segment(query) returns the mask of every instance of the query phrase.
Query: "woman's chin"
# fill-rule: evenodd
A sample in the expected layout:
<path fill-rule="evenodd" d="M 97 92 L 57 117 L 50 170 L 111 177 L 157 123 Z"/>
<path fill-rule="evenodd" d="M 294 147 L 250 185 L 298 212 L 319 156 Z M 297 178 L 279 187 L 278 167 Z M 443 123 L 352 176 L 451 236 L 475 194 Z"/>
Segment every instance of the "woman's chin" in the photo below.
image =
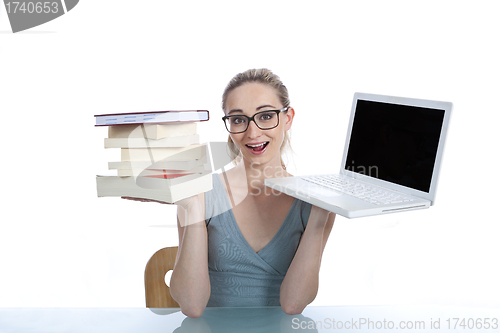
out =
<path fill-rule="evenodd" d="M 279 151 L 273 156 L 272 155 L 270 151 L 268 151 L 261 154 L 253 154 L 249 152 L 243 155 L 245 162 L 249 164 L 253 167 L 265 166 L 272 165 L 276 164 L 277 166 L 281 166 L 281 163 Z"/>

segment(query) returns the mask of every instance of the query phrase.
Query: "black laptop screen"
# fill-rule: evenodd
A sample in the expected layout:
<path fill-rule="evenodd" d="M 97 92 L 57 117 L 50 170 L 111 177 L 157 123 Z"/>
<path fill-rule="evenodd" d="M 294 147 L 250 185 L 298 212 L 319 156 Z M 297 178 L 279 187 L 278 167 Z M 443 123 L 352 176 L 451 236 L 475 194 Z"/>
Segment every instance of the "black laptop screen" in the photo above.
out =
<path fill-rule="evenodd" d="M 345 169 L 351 171 L 394 183 L 428 193 L 430 188 L 440 135 L 445 113 L 443 110 L 362 100 L 358 100 L 355 113 L 346 161 Z"/>

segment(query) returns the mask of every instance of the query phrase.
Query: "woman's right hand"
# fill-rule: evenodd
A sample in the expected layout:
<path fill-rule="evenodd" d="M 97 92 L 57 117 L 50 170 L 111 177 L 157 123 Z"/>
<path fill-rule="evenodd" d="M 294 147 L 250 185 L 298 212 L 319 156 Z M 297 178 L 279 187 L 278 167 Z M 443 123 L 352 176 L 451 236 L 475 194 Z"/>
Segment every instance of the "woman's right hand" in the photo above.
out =
<path fill-rule="evenodd" d="M 189 208 L 194 206 L 200 204 L 200 195 L 194 195 L 194 196 L 183 199 L 173 203 L 164 202 L 156 200 L 134 197 L 126 197 L 124 196 L 120 198 L 133 201 L 146 202 L 154 202 L 162 204 L 172 205 L 176 205 L 181 207 L 185 209 L 189 209 Z"/>
<path fill-rule="evenodd" d="M 123 196 L 120 198 L 133 201 L 146 202 L 154 202 L 162 204 L 166 204 L 168 205 L 172 203 L 169 203 L 156 200 L 150 199 L 141 198 L 135 197 L 127 197 Z"/>

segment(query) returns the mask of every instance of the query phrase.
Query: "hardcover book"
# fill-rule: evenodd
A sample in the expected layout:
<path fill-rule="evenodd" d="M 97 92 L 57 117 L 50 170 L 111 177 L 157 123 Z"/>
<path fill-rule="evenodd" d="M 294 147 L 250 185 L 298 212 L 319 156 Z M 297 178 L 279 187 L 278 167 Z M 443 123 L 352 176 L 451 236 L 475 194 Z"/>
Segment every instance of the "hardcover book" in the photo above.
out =
<path fill-rule="evenodd" d="M 138 124 L 161 123 L 193 122 L 205 121 L 209 120 L 209 112 L 206 110 L 173 110 L 171 111 L 154 111 L 150 112 L 128 113 L 103 114 L 94 116 L 96 120 L 96 126 L 106 126 L 123 125 Z"/>

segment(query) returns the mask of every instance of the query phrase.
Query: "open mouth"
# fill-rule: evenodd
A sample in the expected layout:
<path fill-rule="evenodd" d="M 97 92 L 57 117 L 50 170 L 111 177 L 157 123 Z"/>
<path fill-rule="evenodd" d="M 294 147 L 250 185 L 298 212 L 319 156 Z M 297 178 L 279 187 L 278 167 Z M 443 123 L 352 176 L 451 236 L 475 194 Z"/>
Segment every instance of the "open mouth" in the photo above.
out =
<path fill-rule="evenodd" d="M 263 152 L 269 143 L 270 142 L 261 142 L 263 143 L 255 144 L 246 144 L 245 146 L 251 150 L 252 151 L 257 153 L 259 152 Z"/>

